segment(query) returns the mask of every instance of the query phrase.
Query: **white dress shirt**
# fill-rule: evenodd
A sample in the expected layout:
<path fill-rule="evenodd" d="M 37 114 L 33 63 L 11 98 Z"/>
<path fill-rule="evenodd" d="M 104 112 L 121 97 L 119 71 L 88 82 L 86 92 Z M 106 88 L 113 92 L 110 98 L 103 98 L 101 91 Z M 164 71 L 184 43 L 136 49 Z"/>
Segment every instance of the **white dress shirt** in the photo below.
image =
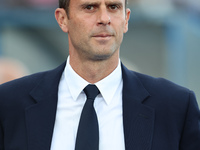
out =
<path fill-rule="evenodd" d="M 54 130 L 51 147 L 51 150 L 75 150 L 75 145 L 76 137 L 79 121 L 82 109 L 86 100 L 86 96 L 83 91 L 83 90 L 89 83 L 78 75 L 72 68 L 69 63 L 69 57 L 64 71 L 61 78 L 59 86 L 58 95 L 58 101 L 56 117 L 55 125 Z M 94 106 L 97 114 L 99 125 L 99 150 L 125 150 L 124 139 L 123 125 L 122 112 L 122 85 L 123 85 L 121 69 L 120 60 L 118 66 L 109 76 L 94 84 L 99 88 L 100 94 L 96 98 L 94 102 Z"/>

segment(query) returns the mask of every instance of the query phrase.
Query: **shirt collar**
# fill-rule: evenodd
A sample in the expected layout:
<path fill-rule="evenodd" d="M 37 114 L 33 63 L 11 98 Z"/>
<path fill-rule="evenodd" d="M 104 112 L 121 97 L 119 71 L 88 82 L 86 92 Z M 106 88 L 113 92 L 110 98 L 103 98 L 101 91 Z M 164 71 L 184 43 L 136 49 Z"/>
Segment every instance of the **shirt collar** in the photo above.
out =
<path fill-rule="evenodd" d="M 120 61 L 119 62 L 119 63 L 117 67 L 113 72 L 103 79 L 96 83 L 96 85 L 100 91 L 100 92 L 104 99 L 106 103 L 107 104 L 109 105 L 112 99 L 113 98 L 116 91 L 119 87 L 121 82 L 122 82 L 122 75 Z"/>
<path fill-rule="evenodd" d="M 68 55 L 67 63 L 64 71 L 64 77 L 66 81 L 70 92 L 73 99 L 76 100 L 77 100 L 78 97 L 83 90 L 89 83 L 77 74 L 72 68 L 69 62 L 70 58 Z"/>
<path fill-rule="evenodd" d="M 100 92 L 106 103 L 107 104 L 109 105 L 117 89 L 122 81 L 122 75 L 120 61 L 117 67 L 113 72 L 103 79 L 99 81 L 96 83 L 95 84 L 98 88 Z M 69 62 L 70 57 L 68 57 L 66 66 L 64 71 L 64 75 L 65 81 L 66 81 L 70 92 L 73 99 L 76 100 L 85 87 L 90 83 L 85 80 L 76 73 L 72 68 Z M 109 87 L 112 86 L 112 88 Z"/>

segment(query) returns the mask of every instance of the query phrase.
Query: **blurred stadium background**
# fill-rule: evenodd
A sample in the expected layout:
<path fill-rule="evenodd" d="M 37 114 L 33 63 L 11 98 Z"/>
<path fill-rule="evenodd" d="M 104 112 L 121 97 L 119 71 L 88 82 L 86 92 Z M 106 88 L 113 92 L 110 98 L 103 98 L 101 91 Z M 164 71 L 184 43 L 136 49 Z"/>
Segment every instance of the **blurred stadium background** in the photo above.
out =
<path fill-rule="evenodd" d="M 178 84 L 189 88 L 195 92 L 200 105 L 200 30 L 200 0 L 129 0 L 128 8 L 131 8 L 131 17 L 129 25 L 129 31 L 125 35 L 120 54 L 121 56 L 121 60 L 131 69 L 156 77 L 163 77 L 172 81 Z M 50 69 L 55 67 L 66 60 L 68 53 L 68 44 L 67 35 L 62 32 L 56 22 L 54 15 L 55 8 L 58 7 L 58 0 L 0 0 L 0 57 L 8 57 L 17 59 L 24 63 L 29 70 L 29 73 L 33 73 Z"/>

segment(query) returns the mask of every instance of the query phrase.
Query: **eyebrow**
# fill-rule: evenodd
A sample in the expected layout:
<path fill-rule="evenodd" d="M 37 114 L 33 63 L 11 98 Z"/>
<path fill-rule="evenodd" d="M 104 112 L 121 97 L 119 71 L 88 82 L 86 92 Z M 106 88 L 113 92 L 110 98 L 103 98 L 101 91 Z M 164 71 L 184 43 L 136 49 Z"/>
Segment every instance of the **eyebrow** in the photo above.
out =
<path fill-rule="evenodd" d="M 100 5 L 100 2 L 82 2 L 84 3 L 79 6 L 84 7 L 85 7 L 89 5 L 93 5 L 96 6 Z"/>
<path fill-rule="evenodd" d="M 98 6 L 102 3 L 100 2 L 82 2 L 84 3 L 79 6 L 84 7 L 85 7 L 89 5 Z M 118 1 L 108 1 L 110 2 L 106 2 L 106 6 L 113 5 L 118 5 L 122 7 L 123 5 L 123 3 Z"/>

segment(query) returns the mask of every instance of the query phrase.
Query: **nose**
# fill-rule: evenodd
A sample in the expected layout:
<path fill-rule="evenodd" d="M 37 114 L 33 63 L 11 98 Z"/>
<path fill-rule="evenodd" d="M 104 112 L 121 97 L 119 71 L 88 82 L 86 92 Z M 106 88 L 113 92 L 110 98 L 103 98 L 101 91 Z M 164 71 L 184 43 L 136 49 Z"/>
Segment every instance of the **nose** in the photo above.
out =
<path fill-rule="evenodd" d="M 108 10 L 105 8 L 101 8 L 103 9 L 100 9 L 99 13 L 98 24 L 101 25 L 109 25 L 111 21 L 111 20 Z"/>

